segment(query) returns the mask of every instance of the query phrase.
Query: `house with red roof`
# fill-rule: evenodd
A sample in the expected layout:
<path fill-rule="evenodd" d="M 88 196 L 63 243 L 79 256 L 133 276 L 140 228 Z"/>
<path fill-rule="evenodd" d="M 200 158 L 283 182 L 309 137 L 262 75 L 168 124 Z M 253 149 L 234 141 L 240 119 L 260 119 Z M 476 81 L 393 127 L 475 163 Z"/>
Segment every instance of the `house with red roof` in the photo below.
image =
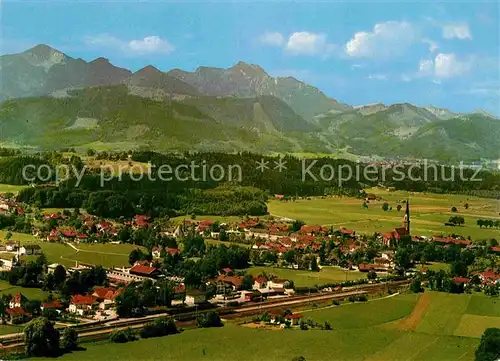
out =
<path fill-rule="evenodd" d="M 47 241 L 50 242 L 56 242 L 60 240 L 60 232 L 56 229 L 54 229 L 50 231 L 48 236 L 47 237 Z"/>
<path fill-rule="evenodd" d="M 92 295 L 84 295 L 79 294 L 72 296 L 71 301 L 69 307 L 69 312 L 82 316 L 86 315 L 95 311 L 99 303 L 97 298 Z"/>
<path fill-rule="evenodd" d="M 159 272 L 158 269 L 147 264 L 142 264 L 137 262 L 134 266 L 129 269 L 129 274 L 136 275 L 144 277 L 152 278 L 156 278 Z"/>
<path fill-rule="evenodd" d="M 354 238 L 355 236 L 355 231 L 353 230 L 347 229 L 343 227 L 342 226 L 339 230 L 339 231 L 343 236 L 348 237 Z"/>
<path fill-rule="evenodd" d="M 99 303 L 99 309 L 104 310 L 109 309 L 114 306 L 116 297 L 122 293 L 122 289 L 117 289 L 110 287 L 102 287 L 96 286 L 98 287 L 94 287 L 94 291 L 92 295 L 96 298 Z"/>
<path fill-rule="evenodd" d="M 19 247 L 19 243 L 16 241 L 8 241 L 5 243 L 6 251 L 11 251 L 9 252 L 16 251 Z"/>
<path fill-rule="evenodd" d="M 223 274 L 219 276 L 214 280 L 217 288 L 217 294 L 224 294 L 228 293 L 228 290 L 235 291 L 240 289 L 243 281 L 244 276 L 228 276 Z"/>
<path fill-rule="evenodd" d="M 21 307 L 15 307 L 13 308 L 8 308 L 5 310 L 9 317 L 9 319 L 8 323 L 13 324 L 20 324 L 26 322 L 31 316 L 32 315 L 28 313 Z"/>
<path fill-rule="evenodd" d="M 60 232 L 62 236 L 63 240 L 68 241 L 72 241 L 77 235 L 77 234 L 76 230 L 72 229 L 64 229 L 60 231 Z"/>
<path fill-rule="evenodd" d="M 261 276 L 259 277 L 254 278 L 254 282 L 253 289 L 256 290 L 264 288 L 267 286 L 267 280 L 265 277 Z"/>
<path fill-rule="evenodd" d="M 290 321 L 291 325 L 297 325 L 299 324 L 301 319 L 303 318 L 302 314 L 298 313 L 293 313 L 285 316 L 285 319 L 289 321 Z"/>
<path fill-rule="evenodd" d="M 500 246 L 495 246 L 491 247 L 492 252 L 496 253 L 500 253 Z"/>
<path fill-rule="evenodd" d="M 311 235 L 319 235 L 328 232 L 328 228 L 327 227 L 323 227 L 319 225 L 304 225 L 300 228 L 299 233 Z"/>
<path fill-rule="evenodd" d="M 61 312 L 62 309 L 64 309 L 64 305 L 58 300 L 52 300 L 54 301 L 42 302 L 41 305 L 41 309 L 42 313 L 45 309 L 55 309 L 58 313 Z"/>
<path fill-rule="evenodd" d="M 464 277 L 455 277 L 452 279 L 455 284 L 468 284 L 471 280 L 470 278 Z"/>
<path fill-rule="evenodd" d="M 11 299 L 9 303 L 9 308 L 23 308 L 27 301 L 28 303 L 28 298 L 21 293 L 19 292 L 17 292 Z"/>

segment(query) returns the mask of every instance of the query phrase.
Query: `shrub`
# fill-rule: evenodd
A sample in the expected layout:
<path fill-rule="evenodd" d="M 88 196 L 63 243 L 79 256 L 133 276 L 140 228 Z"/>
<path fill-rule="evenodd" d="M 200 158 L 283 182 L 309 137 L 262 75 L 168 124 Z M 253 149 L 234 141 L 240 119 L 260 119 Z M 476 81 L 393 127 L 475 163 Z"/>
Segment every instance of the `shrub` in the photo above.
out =
<path fill-rule="evenodd" d="M 341 304 L 340 303 L 337 299 L 334 299 L 332 302 L 332 304 L 337 306 Z"/>
<path fill-rule="evenodd" d="M 414 293 L 420 293 L 422 290 L 421 281 L 417 278 L 413 280 L 410 286 L 410 290 Z"/>
<path fill-rule="evenodd" d="M 171 334 L 174 334 L 178 332 L 175 321 L 171 318 L 156 320 L 152 322 L 147 324 L 140 332 L 140 338 L 146 338 L 164 336 Z"/>
<path fill-rule="evenodd" d="M 365 295 L 360 295 L 356 297 L 356 301 L 361 302 L 366 302 L 367 300 L 367 296 Z"/>
<path fill-rule="evenodd" d="M 475 354 L 476 358 L 474 359 L 477 361 L 494 361 L 499 359 L 500 355 L 500 328 L 489 328 L 484 331 L 481 340 Z"/>
<path fill-rule="evenodd" d="M 199 314 L 197 317 L 196 321 L 197 327 L 203 328 L 214 327 L 222 327 L 223 325 L 222 321 L 217 313 L 213 311 L 209 311 L 209 312 Z"/>
<path fill-rule="evenodd" d="M 308 326 L 306 322 L 302 320 L 300 322 L 300 329 L 303 330 L 308 330 Z"/>
<path fill-rule="evenodd" d="M 66 351 L 76 350 L 78 346 L 78 334 L 74 327 L 66 327 L 62 333 L 61 347 L 62 346 Z"/>
<path fill-rule="evenodd" d="M 355 302 L 355 300 L 356 300 L 354 296 L 349 296 L 348 299 L 349 302 Z"/>
<path fill-rule="evenodd" d="M 122 330 L 116 330 L 112 331 L 109 338 L 111 342 L 118 343 L 125 343 L 127 342 L 136 340 L 136 336 L 133 330 L 129 328 L 128 329 Z"/>
<path fill-rule="evenodd" d="M 331 326 L 330 322 L 326 321 L 324 323 L 324 329 L 327 330 L 332 330 L 332 326 Z"/>

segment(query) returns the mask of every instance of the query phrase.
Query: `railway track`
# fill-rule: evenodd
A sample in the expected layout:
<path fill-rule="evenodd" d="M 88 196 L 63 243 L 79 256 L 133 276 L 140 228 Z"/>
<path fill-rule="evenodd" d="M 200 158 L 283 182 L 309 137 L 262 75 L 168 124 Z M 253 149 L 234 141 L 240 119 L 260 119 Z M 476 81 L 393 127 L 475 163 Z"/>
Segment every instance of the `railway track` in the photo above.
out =
<path fill-rule="evenodd" d="M 276 299 L 232 308 L 228 307 L 188 312 L 176 314 L 164 313 L 152 315 L 134 319 L 125 319 L 99 322 L 90 325 L 86 324 L 81 324 L 72 326 L 78 331 L 78 336 L 82 338 L 92 337 L 106 335 L 117 329 L 124 329 L 129 328 L 140 329 L 153 320 L 169 317 L 173 317 L 178 324 L 182 324 L 195 319 L 198 314 L 212 311 L 216 311 L 221 317 L 232 319 L 246 317 L 257 314 L 265 310 L 276 308 L 290 308 L 300 306 L 300 305 L 326 301 L 364 294 L 376 293 L 390 289 L 396 289 L 407 285 L 411 282 L 406 280 L 387 283 L 370 284 L 343 288 L 342 291 L 333 292 L 310 295 L 302 295 Z M 0 347 L 5 350 L 19 348 L 24 345 L 23 338 L 23 333 L 17 333 L 13 334 L 0 335 Z"/>

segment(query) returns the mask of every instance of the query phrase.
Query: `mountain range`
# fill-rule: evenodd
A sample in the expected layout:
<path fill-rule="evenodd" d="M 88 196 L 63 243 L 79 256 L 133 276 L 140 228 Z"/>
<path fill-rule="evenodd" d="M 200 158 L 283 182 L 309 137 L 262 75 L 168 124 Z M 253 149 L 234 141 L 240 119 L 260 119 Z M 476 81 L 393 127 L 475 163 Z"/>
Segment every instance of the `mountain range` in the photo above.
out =
<path fill-rule="evenodd" d="M 336 152 L 340 149 L 359 155 L 399 156 L 445 160 L 475 160 L 481 158 L 500 159 L 500 120 L 484 112 L 464 114 L 436 107 L 418 107 L 407 103 L 390 105 L 378 104 L 351 106 L 328 97 L 318 89 L 291 77 L 272 77 L 260 66 L 240 62 L 229 68 L 200 67 L 192 72 L 175 69 L 165 72 L 149 65 L 135 72 L 112 65 L 107 59 L 99 58 L 89 62 L 71 57 L 46 45 L 38 45 L 23 53 L 0 56 L 0 143 L 50 148 L 63 146 L 129 148 L 141 146 L 164 150 L 192 150 L 282 152 Z"/>

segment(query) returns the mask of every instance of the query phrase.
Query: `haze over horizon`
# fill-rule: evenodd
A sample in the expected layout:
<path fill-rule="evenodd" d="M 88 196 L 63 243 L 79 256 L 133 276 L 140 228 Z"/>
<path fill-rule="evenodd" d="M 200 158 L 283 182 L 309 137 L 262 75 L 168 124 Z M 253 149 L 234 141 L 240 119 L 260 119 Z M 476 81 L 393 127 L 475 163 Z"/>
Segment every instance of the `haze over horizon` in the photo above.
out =
<path fill-rule="evenodd" d="M 334 99 L 352 105 L 379 103 L 390 104 L 407 102 L 420 106 L 432 105 L 463 113 L 481 109 L 500 116 L 499 31 L 499 3 L 408 3 L 404 4 L 388 3 L 339 4 L 323 3 L 294 4 L 272 3 L 125 3 L 82 3 L 78 4 L 39 2 L 23 3 L 4 1 L 2 6 L 3 22 L 0 53 L 4 54 L 21 52 L 37 44 L 46 44 L 72 57 L 89 61 L 103 56 L 115 65 L 135 71 L 150 64 L 165 72 L 175 68 L 192 71 L 201 66 L 228 68 L 240 61 L 259 65 L 272 76 L 291 76 L 315 86 Z"/>

